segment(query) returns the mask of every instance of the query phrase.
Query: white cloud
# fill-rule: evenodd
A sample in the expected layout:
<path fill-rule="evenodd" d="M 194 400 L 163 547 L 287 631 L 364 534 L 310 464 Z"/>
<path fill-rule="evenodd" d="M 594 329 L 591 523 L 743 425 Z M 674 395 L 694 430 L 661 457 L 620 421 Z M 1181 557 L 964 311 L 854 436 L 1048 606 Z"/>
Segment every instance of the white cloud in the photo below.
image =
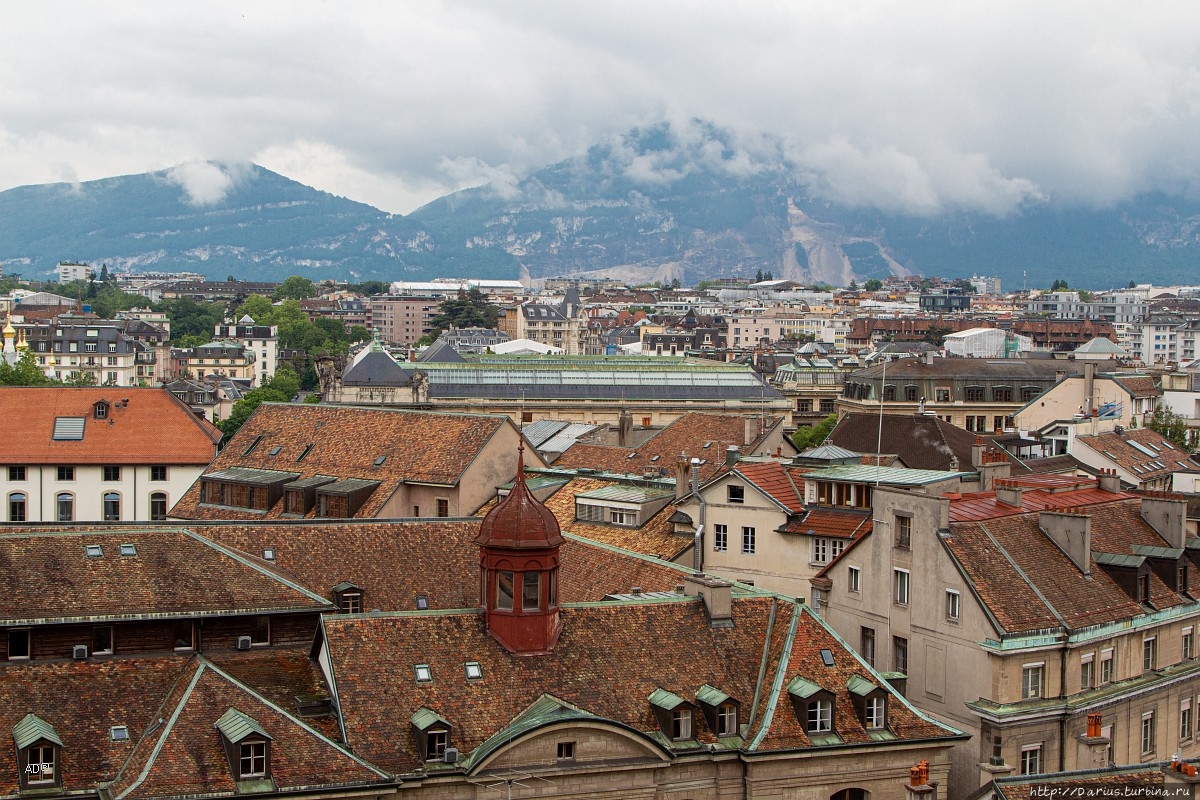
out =
<path fill-rule="evenodd" d="M 628 177 L 648 184 L 675 179 L 700 163 L 747 175 L 775 156 L 762 146 L 774 136 L 834 198 L 923 213 L 962 206 L 1004 213 L 1034 199 L 1104 205 L 1149 189 L 1196 190 L 1200 175 L 1199 5 L 1187 0 L 1129 6 L 1116 0 L 955 4 L 925 0 L 867 0 L 861 3 L 767 2 L 701 5 L 690 0 L 552 2 L 548 0 L 398 3 L 362 0 L 349 6 L 305 0 L 217 1 L 195 6 L 137 0 L 104 6 L 49 0 L 7 8 L 0 36 L 0 188 L 72 177 L 82 180 L 172 167 L 187 161 L 258 162 L 328 191 L 400 213 L 477 180 L 495 180 L 498 192 L 511 193 L 518 177 L 637 127 L 671 120 L 679 131 L 678 156 L 633 154 L 624 164 Z M 734 157 L 684 124 L 697 117 L 733 132 Z M 198 203 L 222 191 L 219 174 L 188 177 Z"/>
<path fill-rule="evenodd" d="M 185 201 L 190 205 L 199 207 L 215 205 L 224 201 L 229 192 L 248 175 L 248 165 L 225 165 L 204 161 L 192 161 L 174 167 L 167 171 L 166 176 L 167 181 L 183 189 Z"/>

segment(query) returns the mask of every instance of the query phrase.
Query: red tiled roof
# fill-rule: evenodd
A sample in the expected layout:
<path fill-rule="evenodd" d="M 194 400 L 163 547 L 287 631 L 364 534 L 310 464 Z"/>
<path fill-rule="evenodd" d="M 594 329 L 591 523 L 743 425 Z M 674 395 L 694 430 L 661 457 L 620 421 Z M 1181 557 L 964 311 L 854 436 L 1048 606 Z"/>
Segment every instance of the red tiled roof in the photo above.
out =
<path fill-rule="evenodd" d="M 591 714 L 652 734 L 659 730 L 648 698 L 658 687 L 690 700 L 705 682 L 741 702 L 745 720 L 756 695 L 761 700 L 755 719 L 759 727 L 774 703 L 772 723 L 759 749 L 765 751 L 811 746 L 790 705 L 786 690 L 773 697 L 771 687 L 781 671 L 783 684 L 801 674 L 836 694 L 839 732 L 846 743 L 870 742 L 851 707 L 845 683 L 852 673 L 876 683 L 864 666 L 809 612 L 782 606 L 771 623 L 774 598 L 758 596 L 733 600 L 733 628 L 711 628 L 699 600 L 649 603 L 612 603 L 562 609 L 563 633 L 551 654 L 516 658 L 487 634 L 481 613 L 340 617 L 326 617 L 324 625 L 348 740 L 355 751 L 388 769 L 405 773 L 425 765 L 413 748 L 408 720 L 420 707 L 430 708 L 452 725 L 452 745 L 467 754 L 508 725 L 535 701 L 547 694 Z M 889 704 L 891 730 L 899 739 L 944 736 L 949 733 L 896 700 Z M 463 674 L 463 661 L 476 661 L 482 666 L 483 680 L 468 682 Z M 413 681 L 413 664 L 429 664 L 434 680 L 423 684 Z M 700 714 L 694 731 L 699 742 L 716 742 Z M 800 615 L 785 667 L 783 655 L 793 612 Z M 819 653 L 823 647 L 835 653 L 835 667 L 824 667 Z M 759 683 L 760 664 L 764 667 L 764 684 Z M 764 644 L 768 644 L 767 663 L 763 665 Z"/>
<path fill-rule="evenodd" d="M 568 532 L 587 539 L 642 554 L 668 560 L 674 559 L 691 546 L 691 538 L 673 535 L 674 526 L 668 520 L 677 508 L 673 503 L 669 503 L 638 528 L 596 523 L 576 519 L 575 495 L 613 485 L 613 481 L 590 477 L 575 477 L 546 499 L 545 504 L 555 515 L 562 529 Z"/>
<path fill-rule="evenodd" d="M 817 536 L 856 539 L 867 534 L 872 528 L 871 511 L 860 511 L 821 507 L 812 507 L 803 515 L 792 519 L 780 529 L 780 533 L 807 534 Z"/>
<path fill-rule="evenodd" d="M 8 739 L 5 757 L 0 759 L 0 792 L 9 797 L 18 795 L 17 761 L 9 732 L 27 713 L 34 713 L 53 727 L 63 743 L 61 754 L 61 773 L 66 791 L 94 791 L 97 781 L 111 780 L 130 755 L 140 733 L 150 724 L 162 699 L 186 663 L 185 657 L 121 657 L 100 661 L 51 661 L 8 664 L 0 670 L 0 728 Z M 130 740 L 112 742 L 109 733 L 110 726 L 128 726 Z"/>
<path fill-rule="evenodd" d="M 976 591 L 1006 632 L 1020 632 L 1065 626 L 1075 628 L 1113 622 L 1145 614 L 1145 608 L 1104 568 L 1089 559 L 1089 577 L 1039 527 L 1039 515 L 1026 513 L 966 522 L 951 522 L 951 536 L 943 541 L 975 587 Z M 1092 551 L 1131 555 L 1133 543 L 1166 548 L 1167 542 L 1140 517 L 1140 501 L 1125 500 L 1092 509 Z M 1151 571 L 1151 600 L 1156 608 L 1166 608 L 1187 602 Z"/>
<path fill-rule="evenodd" d="M 333 586 L 345 580 L 362 588 L 364 608 L 388 611 L 413 611 L 417 595 L 426 595 L 431 609 L 475 608 L 479 606 L 479 547 L 473 542 L 480 522 L 431 520 L 398 522 L 353 521 L 312 523 L 188 523 L 186 528 L 257 558 L 266 547 L 274 550 L 276 568 L 313 592 L 328 597 Z M 612 593 L 627 592 L 636 585 L 647 591 L 669 591 L 682 581 L 683 572 L 673 565 L 583 541 L 568 534 L 560 552 L 560 596 L 564 602 L 597 601 Z"/>
<path fill-rule="evenodd" d="M 196 657 L 186 668 L 158 712 L 167 721 L 137 742 L 130 760 L 109 789 L 114 800 L 142 798 L 174 798 L 217 793 L 234 795 L 238 788 L 219 734 L 213 726 L 231 708 L 251 717 L 271 737 L 270 776 L 277 791 L 308 789 L 354 782 L 384 782 L 387 775 L 371 767 L 297 719 L 281 711 L 202 657 Z"/>
<path fill-rule="evenodd" d="M 1090 436 L 1078 436 L 1077 441 L 1124 469 L 1128 474 L 1142 482 L 1155 479 L 1176 471 L 1195 468 L 1189 461 L 1188 454 L 1174 445 L 1159 433 L 1146 428 L 1125 430 L 1121 433 L 1107 433 Z M 1134 441 L 1156 455 L 1149 455 L 1133 446 Z"/>
<path fill-rule="evenodd" d="M 1134 496 L 1124 492 L 1114 493 L 1100 489 L 1092 480 L 1090 488 L 1061 491 L 1033 488 L 1023 488 L 1021 496 L 1021 505 L 1019 509 L 998 501 L 995 492 L 965 493 L 950 501 L 950 522 L 959 522 L 985 520 L 1059 507 L 1084 507 L 1107 503 L 1129 498 Z M 1059 476 L 1028 476 L 1015 480 L 1024 486 L 1029 482 L 1042 479 L 1053 479 Z"/>
<path fill-rule="evenodd" d="M 206 471 L 206 475 L 236 466 L 300 473 L 300 479 L 322 475 L 377 481 L 379 485 L 354 516 L 361 518 L 373 517 L 404 481 L 454 486 L 503 425 L 512 425 L 502 416 L 421 412 L 393 409 L 264 403 L 256 410 Z M 171 510 L 171 516 L 183 518 L 261 519 L 263 514 L 226 508 L 200 506 L 200 481 L 196 482 Z M 281 498 L 265 516 L 278 518 L 284 505 Z M 541 465 L 540 456 L 529 454 L 535 464 Z M 378 457 L 385 460 L 376 466 Z"/>
<path fill-rule="evenodd" d="M 787 509 L 789 513 L 800 513 L 803 509 L 803 498 L 792 481 L 788 473 L 778 461 L 740 461 L 732 468 L 735 472 Z M 799 489 L 802 493 L 803 483 Z"/>
<path fill-rule="evenodd" d="M 175 464 L 204 465 L 214 458 L 221 433 L 216 427 L 197 416 L 171 393 L 163 389 L 112 387 L 77 388 L 59 387 L 40 388 L 0 387 L 0 416 L 15 423 L 7 426 L 5 436 L 5 459 L 7 463 L 32 465 L 59 464 L 109 464 L 116 465 Z M 86 418 L 82 441 L 54 441 L 55 419 L 61 417 Z M 102 399 L 110 404 L 106 419 L 95 419 L 94 405 Z"/>
<path fill-rule="evenodd" d="M 727 446 L 733 445 L 750 450 L 762 435 L 749 444 L 745 443 L 746 417 L 734 415 L 722 415 L 691 412 L 682 416 L 635 448 L 575 443 L 555 463 L 555 467 L 600 469 L 616 473 L 641 474 L 646 468 L 665 469 L 671 474 L 675 460 L 684 452 L 688 458 L 699 458 L 705 461 L 700 468 L 700 480 L 706 481 L 723 466 Z M 771 417 L 765 423 L 766 432 L 773 430 L 780 422 L 779 418 Z"/>
<path fill-rule="evenodd" d="M 85 619 L 96 617 L 132 619 L 147 615 L 176 614 L 245 613 L 287 610 L 322 610 L 330 604 L 202 538 L 182 530 L 127 530 L 117 531 L 42 533 L 15 532 L 0 536 L 0 564 L 4 564 L 6 590 L 0 596 L 0 619 L 11 625 L 19 621 Z M 133 544 L 137 554 L 121 555 L 122 544 Z M 101 556 L 89 557 L 86 547 L 100 547 Z"/>

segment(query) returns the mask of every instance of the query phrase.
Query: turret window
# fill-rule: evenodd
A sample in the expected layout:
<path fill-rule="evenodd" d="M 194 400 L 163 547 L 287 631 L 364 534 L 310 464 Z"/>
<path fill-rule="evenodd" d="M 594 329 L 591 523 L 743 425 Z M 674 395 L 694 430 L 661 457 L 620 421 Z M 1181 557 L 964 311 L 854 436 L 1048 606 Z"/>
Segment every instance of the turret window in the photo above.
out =
<path fill-rule="evenodd" d="M 540 573 L 536 572 L 525 572 L 523 575 L 523 593 L 522 610 L 539 610 L 541 606 L 541 597 L 540 590 L 541 588 Z"/>
<path fill-rule="evenodd" d="M 497 575 L 495 605 L 498 610 L 505 610 L 509 611 L 513 610 L 514 605 L 514 583 L 515 577 L 513 572 L 509 571 L 498 571 Z"/>

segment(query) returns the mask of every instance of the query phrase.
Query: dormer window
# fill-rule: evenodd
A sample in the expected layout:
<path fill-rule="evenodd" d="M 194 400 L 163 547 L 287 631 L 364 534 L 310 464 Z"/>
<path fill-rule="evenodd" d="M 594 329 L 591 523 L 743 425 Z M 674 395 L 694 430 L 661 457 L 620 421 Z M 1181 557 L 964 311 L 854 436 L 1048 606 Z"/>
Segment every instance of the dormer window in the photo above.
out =
<path fill-rule="evenodd" d="M 436 712 L 423 706 L 411 718 L 414 742 L 419 755 L 426 761 L 444 761 L 451 744 L 450 736 L 452 728 L 449 722 Z"/>
<path fill-rule="evenodd" d="M 683 698 L 659 687 L 648 698 L 663 733 L 673 741 L 687 741 L 694 738 L 694 706 Z"/>
<path fill-rule="evenodd" d="M 94 419 L 98 420 L 104 420 L 108 418 L 111 406 L 107 401 L 102 400 L 95 403 L 93 406 Z M 94 350 L 94 345 L 92 347 Z"/>
<path fill-rule="evenodd" d="M 852 675 L 847 681 L 847 688 L 850 693 L 852 704 L 864 728 L 869 731 L 885 730 L 887 722 L 887 702 L 888 694 L 884 689 L 859 675 Z"/>
<path fill-rule="evenodd" d="M 696 699 L 704 715 L 709 728 L 719 737 L 731 737 L 739 735 L 738 718 L 739 703 L 715 687 L 705 684 L 696 692 Z"/>
<path fill-rule="evenodd" d="M 684 741 L 693 738 L 693 717 L 691 708 L 680 708 L 672 711 L 672 722 L 671 737 L 673 741 Z"/>
<path fill-rule="evenodd" d="M 354 584 L 347 582 L 341 582 L 333 587 L 332 592 L 334 602 L 341 613 L 352 614 L 362 613 L 363 605 L 363 592 L 361 588 Z"/>
<path fill-rule="evenodd" d="M 788 685 L 788 691 L 793 705 L 793 709 L 809 737 L 833 737 L 836 742 L 834 706 L 834 694 L 801 676 L 796 676 Z"/>
<path fill-rule="evenodd" d="M 236 781 L 256 781 L 269 780 L 271 775 L 271 736 L 261 727 L 257 721 L 237 709 L 229 708 L 214 725 L 221 735 L 231 771 Z"/>
<path fill-rule="evenodd" d="M 52 725 L 34 714 L 29 713 L 13 727 L 12 732 L 18 755 L 18 770 L 21 789 L 36 789 L 61 786 L 61 776 L 59 768 L 62 743 Z"/>

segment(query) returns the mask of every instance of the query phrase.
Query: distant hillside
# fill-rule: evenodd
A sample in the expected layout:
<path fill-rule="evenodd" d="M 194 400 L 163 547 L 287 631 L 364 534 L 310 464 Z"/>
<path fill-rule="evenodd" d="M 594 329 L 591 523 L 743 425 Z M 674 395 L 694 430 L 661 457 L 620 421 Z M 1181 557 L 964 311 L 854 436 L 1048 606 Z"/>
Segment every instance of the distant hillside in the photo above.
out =
<path fill-rule="evenodd" d="M 1111 210 L 1062 209 L 1048 203 L 1002 218 L 973 213 L 920 218 L 838 206 L 820 199 L 782 155 L 747 156 L 721 130 L 696 122 L 683 134 L 664 125 L 637 131 L 532 174 L 514 187 L 485 186 L 448 195 L 403 218 L 310 188 L 259 167 L 204 164 L 86 183 L 31 186 L 0 192 L 0 259 L 6 271 L 34 277 L 49 274 L 60 259 L 105 263 L 115 269 L 195 270 L 213 277 L 270 280 L 293 274 L 361 280 L 422 280 L 437 276 L 516 278 L 590 273 L 636 282 L 678 279 L 686 285 L 721 276 L 751 277 L 760 271 L 803 281 L 835 284 L 907 272 L 960 278 L 974 273 L 1000 276 L 1006 288 L 1041 286 L 1059 278 L 1080 289 L 1122 286 L 1130 280 L 1164 283 L 1200 281 L 1200 203 L 1162 196 L 1142 197 Z"/>
<path fill-rule="evenodd" d="M 722 132 L 702 124 L 680 137 L 666 125 L 632 132 L 617 143 L 593 147 L 584 156 L 552 165 L 528 177 L 504 198 L 487 186 L 444 197 L 410 214 L 438 239 L 468 239 L 477 248 L 501 249 L 516 256 L 534 278 L 583 272 L 636 280 L 679 279 L 686 284 L 721 276 L 753 276 L 760 270 L 780 277 L 845 286 L 850 280 L 909 273 L 963 278 L 974 273 L 1000 276 L 1006 288 L 1020 288 L 1026 271 L 1030 287 L 1045 286 L 1058 277 L 1081 289 L 1123 286 L 1129 281 L 1196 282 L 1200 279 L 1200 203 L 1165 197 L 1144 197 L 1110 210 L 1060 209 L 1048 203 L 1002 219 L 978 213 L 919 218 L 844 207 L 824 201 L 795 177 L 797 173 L 783 158 L 750 164 Z"/>
<path fill-rule="evenodd" d="M 199 174 L 170 171 L 118 177 L 75 185 L 59 184 L 20 187 L 0 192 L 0 259 L 7 272 L 20 272 L 29 277 L 44 276 L 61 260 L 107 263 L 111 269 L 194 271 L 222 279 L 231 274 L 247 280 L 275 280 L 294 274 L 362 280 L 427 279 L 450 269 L 514 277 L 518 266 L 504 253 L 490 254 L 467 265 L 456 264 L 453 254 L 438 255 L 423 228 L 407 219 L 311 188 L 257 166 L 202 165 Z"/>

